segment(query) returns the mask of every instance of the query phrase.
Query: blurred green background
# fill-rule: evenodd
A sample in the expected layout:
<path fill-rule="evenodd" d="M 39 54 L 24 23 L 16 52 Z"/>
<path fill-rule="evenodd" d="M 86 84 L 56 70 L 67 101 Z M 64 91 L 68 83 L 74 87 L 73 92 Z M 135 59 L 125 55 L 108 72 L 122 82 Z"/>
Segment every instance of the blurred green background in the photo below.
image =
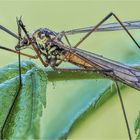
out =
<path fill-rule="evenodd" d="M 22 19 L 28 30 L 30 34 L 35 30 L 42 27 L 46 27 L 55 31 L 71 30 L 70 29 L 95 25 L 104 17 L 109 13 L 113 12 L 123 21 L 136 20 L 140 20 L 140 1 L 126 1 L 128 0 L 117 1 L 97 0 L 99 1 L 91 0 L 55 0 L 38 0 L 30 1 L 24 0 L 14 1 L 0 0 L 0 24 L 10 29 L 17 33 L 16 18 L 22 16 Z M 75 125 L 71 131 L 68 137 L 71 139 L 88 139 L 127 139 L 127 133 L 118 97 L 114 95 L 114 97 L 97 110 L 94 114 L 90 113 L 82 120 Z M 99 33 L 95 33 L 86 40 L 81 46 L 81 48 L 95 53 L 100 54 L 108 58 L 124 62 L 136 63 L 139 61 L 139 57 L 140 51 L 130 39 L 127 34 L 123 31 L 119 31 L 117 32 Z M 52 126 L 53 121 L 59 119 L 63 113 L 65 106 L 69 107 L 68 102 L 72 102 L 71 98 L 72 98 L 80 102 L 79 97 L 75 95 L 83 91 L 83 93 L 94 92 L 92 89 L 93 84 L 91 80 L 86 80 L 80 81 L 67 81 L 55 82 L 55 86 L 50 82 L 48 83 L 47 94 L 47 111 L 43 114 L 41 124 L 42 122 L 42 135 L 46 134 L 50 126 Z M 139 103 L 140 96 L 139 91 L 129 88 L 122 90 L 125 104 L 128 116 L 133 137 L 135 137 L 134 130 L 134 121 L 137 115 L 140 108 L 140 101 Z M 2 45 L 13 49 L 17 42 L 18 41 L 13 38 L 0 30 L 0 45 Z M 0 65 L 2 66 L 7 64 L 12 63 L 17 61 L 17 56 L 14 54 L 0 50 Z M 140 30 L 135 30 L 131 32 L 139 43 Z M 70 37 L 70 40 L 74 45 L 82 35 L 79 35 Z M 105 23 L 116 22 L 113 17 Z M 44 121 L 46 121 L 46 125 L 43 125 Z M 28 58 L 22 57 L 24 59 Z M 72 97 L 68 96 L 73 95 Z"/>

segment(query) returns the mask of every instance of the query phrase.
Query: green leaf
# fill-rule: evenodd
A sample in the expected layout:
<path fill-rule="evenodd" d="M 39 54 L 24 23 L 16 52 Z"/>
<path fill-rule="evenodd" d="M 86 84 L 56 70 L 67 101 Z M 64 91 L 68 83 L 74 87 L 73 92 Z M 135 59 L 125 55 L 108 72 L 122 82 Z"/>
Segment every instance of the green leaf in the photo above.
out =
<path fill-rule="evenodd" d="M 14 108 L 7 124 L 4 133 L 4 138 L 13 139 L 38 138 L 39 138 L 40 133 L 39 124 L 40 117 L 42 113 L 42 109 L 43 105 L 45 108 L 46 104 L 46 94 L 47 76 L 46 72 L 41 69 L 37 67 L 33 67 L 32 70 L 29 63 L 28 68 L 24 61 L 22 70 L 23 69 L 25 73 L 23 74 L 22 75 L 22 82 L 23 84 L 18 99 L 15 104 Z M 0 118 L 0 122 L 1 128 L 6 117 L 9 108 L 14 97 L 14 92 L 15 94 L 18 87 L 19 81 L 18 77 L 16 77 L 4 82 L 5 83 L 0 84 L 0 85 L 2 89 L 0 93 L 0 102 L 2 103 L 0 108 L 2 108 L 2 114 L 3 114 Z M 16 75 L 15 70 L 12 74 L 12 76 Z M 7 78 L 12 78 L 11 77 L 11 76 L 7 76 Z M 9 95 L 10 96 L 12 97 L 10 99 Z M 11 70 L 10 73 L 11 75 Z"/>

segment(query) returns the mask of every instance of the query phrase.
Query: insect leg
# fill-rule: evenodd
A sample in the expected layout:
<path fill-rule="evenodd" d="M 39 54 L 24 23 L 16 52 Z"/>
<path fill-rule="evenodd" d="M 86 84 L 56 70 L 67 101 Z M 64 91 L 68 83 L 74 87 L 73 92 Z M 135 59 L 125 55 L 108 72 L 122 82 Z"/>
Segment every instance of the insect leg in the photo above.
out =
<path fill-rule="evenodd" d="M 21 77 L 21 55 L 20 55 L 20 49 L 19 49 L 19 54 L 18 54 L 18 62 L 19 62 L 19 81 L 20 81 L 20 86 L 22 86 L 22 77 Z M 19 39 L 18 39 L 18 46 L 20 44 L 20 41 L 21 41 L 22 37 L 21 37 L 21 29 L 18 23 L 18 19 L 17 19 L 17 26 L 18 26 L 18 35 L 19 35 Z M 21 88 L 21 87 L 20 88 Z"/>
<path fill-rule="evenodd" d="M 42 59 L 41 54 L 37 48 L 36 47 L 33 41 L 33 40 L 29 35 L 26 29 L 24 24 L 23 23 L 21 19 L 19 19 L 18 22 L 18 24 L 24 32 L 29 41 L 29 42 L 32 46 L 38 57 L 43 65 L 46 67 L 49 65 Z"/>
<path fill-rule="evenodd" d="M 6 130 L 6 126 L 9 121 L 10 117 L 10 115 L 11 115 L 14 108 L 17 100 L 19 96 L 22 86 L 22 82 L 21 71 L 21 63 L 20 50 L 19 51 L 18 56 L 19 70 L 19 87 L 16 94 L 15 93 L 15 98 L 14 98 L 10 107 L 8 111 L 8 113 L 4 121 L 3 125 L 1 129 L 1 139 L 4 139 L 4 134 Z M 21 31 L 19 26 L 17 23 L 18 27 L 19 41 L 20 44 L 21 35 Z"/>
<path fill-rule="evenodd" d="M 63 68 L 55 68 L 56 71 L 61 72 L 90 72 L 88 71 L 93 72 L 97 72 L 106 73 L 110 72 L 108 73 L 112 72 L 114 76 L 113 79 L 115 83 L 117 91 L 120 101 L 124 117 L 128 133 L 129 139 L 132 140 L 130 129 L 126 113 L 123 101 L 120 90 L 118 83 L 116 79 L 114 71 L 111 69 L 98 70 L 96 69 L 89 69 L 77 68 L 73 69 L 75 68 L 70 69 L 69 67 L 69 69 Z"/>
<path fill-rule="evenodd" d="M 128 30 L 123 24 L 120 20 L 115 14 L 111 12 L 110 14 L 109 14 L 104 18 L 95 26 L 94 27 L 94 28 L 85 35 L 74 47 L 75 48 L 76 48 L 86 39 L 88 39 L 86 38 L 90 36 L 88 35 L 90 35 L 94 32 L 95 32 L 98 27 L 99 27 L 107 20 L 111 17 L 113 16 L 119 23 L 126 32 L 137 46 L 139 48 L 140 48 L 139 44 L 137 42 Z"/>
<path fill-rule="evenodd" d="M 65 39 L 70 47 L 72 47 L 72 46 L 66 34 L 64 33 L 66 32 L 62 32 L 65 38 Z"/>
<path fill-rule="evenodd" d="M 65 38 L 65 39 L 67 42 L 69 46 L 69 47 L 73 47 L 72 46 L 65 32 L 66 31 L 63 31 L 58 34 L 58 37 L 60 33 L 60 36 L 59 38 L 61 41 L 64 36 Z"/>
<path fill-rule="evenodd" d="M 0 46 L 0 49 L 12 52 L 18 54 L 19 54 L 19 51 L 14 50 L 3 46 Z M 27 54 L 20 52 L 20 56 L 21 55 L 28 57 L 32 59 L 37 59 L 38 58 L 35 54 L 35 56 Z"/>
<path fill-rule="evenodd" d="M 127 117 L 124 105 L 123 101 L 120 90 L 119 86 L 117 81 L 115 79 L 114 83 L 115 82 L 116 87 L 119 98 L 121 105 L 124 117 L 127 129 L 129 138 L 129 140 L 132 140 L 130 129 Z"/>
<path fill-rule="evenodd" d="M 0 30 L 1 30 L 7 33 L 15 38 L 19 40 L 19 36 L 17 35 L 15 35 L 17 34 L 11 31 L 5 27 L 1 25 L 0 26 Z M 19 54 L 18 53 L 18 51 L 13 50 L 2 46 L 0 46 L 0 49 L 2 49 L 15 53 Z M 34 59 L 35 59 L 38 57 L 30 55 L 23 53 L 20 54 Z"/>
<path fill-rule="evenodd" d="M 5 27 L 1 25 L 0 26 L 0 30 L 2 30 L 12 36 L 17 39 L 19 39 L 19 38 L 16 34 Z"/>
<path fill-rule="evenodd" d="M 117 91 L 121 105 L 123 113 L 123 114 L 125 121 L 126 126 L 129 138 L 129 140 L 132 140 L 130 129 L 127 117 L 124 105 L 123 101 L 120 90 L 118 82 L 116 79 L 116 77 L 114 71 L 112 71 L 113 75 L 114 75 L 113 78 L 114 81 L 116 86 Z"/>

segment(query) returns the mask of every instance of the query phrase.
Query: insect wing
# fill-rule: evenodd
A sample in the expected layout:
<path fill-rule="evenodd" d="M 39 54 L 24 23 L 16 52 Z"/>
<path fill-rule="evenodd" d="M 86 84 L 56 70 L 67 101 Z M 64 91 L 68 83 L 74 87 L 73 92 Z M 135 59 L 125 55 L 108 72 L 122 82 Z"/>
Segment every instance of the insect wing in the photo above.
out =
<path fill-rule="evenodd" d="M 98 29 L 97 28 L 95 32 L 101 32 L 112 31 L 123 30 L 123 29 L 119 23 L 108 23 L 110 24 L 105 24 L 101 25 Z M 65 34 L 68 35 L 72 35 L 80 33 L 86 33 L 91 31 L 95 26 L 91 26 L 89 27 L 81 28 L 69 30 L 70 31 L 65 31 Z M 123 24 L 128 30 L 135 29 L 140 29 L 140 21 L 125 21 L 127 22 L 123 22 Z"/>
<path fill-rule="evenodd" d="M 73 53 L 87 62 L 89 62 L 93 67 L 93 69 L 99 70 L 102 74 L 109 77 L 113 79 L 115 79 L 128 85 L 139 90 L 140 90 L 140 71 L 139 71 L 135 69 L 120 63 L 106 58 L 96 54 L 86 51 L 77 48 L 73 48 L 71 49 L 72 53 Z M 97 67 L 94 66 L 96 65 Z"/>

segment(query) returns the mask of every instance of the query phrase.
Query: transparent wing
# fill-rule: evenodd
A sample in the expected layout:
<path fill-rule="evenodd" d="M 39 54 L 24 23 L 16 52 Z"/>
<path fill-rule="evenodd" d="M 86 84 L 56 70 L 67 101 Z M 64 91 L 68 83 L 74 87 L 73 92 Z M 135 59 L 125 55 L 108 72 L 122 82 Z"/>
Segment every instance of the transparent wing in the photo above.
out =
<path fill-rule="evenodd" d="M 82 64 L 79 66 L 85 67 L 85 64 L 89 63 L 88 64 L 90 65 L 89 68 L 95 70 L 99 71 L 102 74 L 107 77 L 109 77 L 114 80 L 117 80 L 134 88 L 140 90 L 140 71 L 137 70 L 129 66 L 123 64 L 116 61 L 111 60 L 99 55 L 76 48 L 71 48 L 70 51 L 67 51 L 67 54 L 70 53 L 69 58 L 67 57 L 66 59 L 70 62 L 74 64 L 79 65 L 78 59 L 85 61 L 86 62 Z"/>
<path fill-rule="evenodd" d="M 123 30 L 123 29 L 120 24 L 115 22 L 115 23 L 104 24 L 99 27 L 96 31 L 97 32 L 101 32 L 112 31 Z M 66 35 L 72 35 L 80 33 L 86 33 L 92 30 L 95 26 L 91 26 L 89 27 L 79 28 L 66 31 L 65 32 Z M 135 29 L 140 29 L 140 21 L 125 21 L 127 22 L 123 22 L 123 24 L 128 30 Z"/>

